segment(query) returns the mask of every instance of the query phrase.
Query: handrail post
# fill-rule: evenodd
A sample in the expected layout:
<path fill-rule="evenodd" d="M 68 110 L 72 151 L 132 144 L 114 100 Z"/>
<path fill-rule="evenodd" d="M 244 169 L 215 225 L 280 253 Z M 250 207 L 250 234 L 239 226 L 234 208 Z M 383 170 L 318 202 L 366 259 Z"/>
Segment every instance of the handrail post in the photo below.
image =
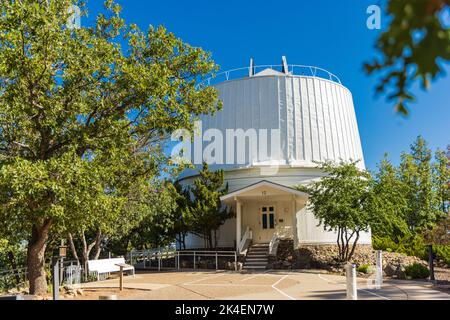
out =
<path fill-rule="evenodd" d="M 235 272 L 239 271 L 238 270 L 237 263 L 237 252 L 235 252 Z"/>
<path fill-rule="evenodd" d="M 196 252 L 195 250 L 193 255 L 194 259 L 194 265 L 193 266 L 195 271 L 196 267 Z"/>
<path fill-rule="evenodd" d="M 177 251 L 177 269 L 180 270 L 180 253 L 181 252 Z"/>
<path fill-rule="evenodd" d="M 161 269 L 161 252 L 158 252 L 158 271 L 162 270 Z"/>
<path fill-rule="evenodd" d="M 218 270 L 218 254 L 216 250 L 215 256 L 216 266 L 216 270 Z"/>

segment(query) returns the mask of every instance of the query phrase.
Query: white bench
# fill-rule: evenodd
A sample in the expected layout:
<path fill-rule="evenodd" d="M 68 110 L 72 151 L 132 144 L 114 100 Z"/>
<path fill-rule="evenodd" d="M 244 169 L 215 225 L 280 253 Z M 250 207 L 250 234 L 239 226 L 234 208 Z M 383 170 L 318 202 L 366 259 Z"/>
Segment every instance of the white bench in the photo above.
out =
<path fill-rule="evenodd" d="M 94 273 L 97 277 L 98 282 L 101 274 L 109 274 L 112 272 L 119 272 L 120 268 L 117 264 L 125 264 L 125 259 L 123 258 L 102 259 L 94 260 L 88 260 L 88 267 L 89 273 Z M 135 273 L 135 268 L 130 265 L 123 268 L 124 271 L 131 271 L 134 277 Z"/>

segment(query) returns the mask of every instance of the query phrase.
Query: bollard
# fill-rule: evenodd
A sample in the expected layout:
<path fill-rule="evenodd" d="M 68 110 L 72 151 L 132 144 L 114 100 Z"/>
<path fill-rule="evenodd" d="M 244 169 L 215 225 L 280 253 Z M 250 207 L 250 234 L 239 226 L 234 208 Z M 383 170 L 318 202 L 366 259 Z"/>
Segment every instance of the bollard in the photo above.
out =
<path fill-rule="evenodd" d="M 380 289 L 383 282 L 383 277 L 382 258 L 382 252 L 381 250 L 377 250 L 376 253 L 376 262 L 375 287 L 376 289 Z"/>
<path fill-rule="evenodd" d="M 346 268 L 346 272 L 347 298 L 349 300 L 357 300 L 357 294 L 356 269 L 356 265 L 352 264 L 347 264 L 345 268 Z"/>

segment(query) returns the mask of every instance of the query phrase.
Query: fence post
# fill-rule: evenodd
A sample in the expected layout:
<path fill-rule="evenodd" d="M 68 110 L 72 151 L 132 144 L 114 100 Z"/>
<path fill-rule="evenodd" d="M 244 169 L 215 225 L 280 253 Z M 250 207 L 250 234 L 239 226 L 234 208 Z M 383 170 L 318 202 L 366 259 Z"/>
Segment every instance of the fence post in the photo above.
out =
<path fill-rule="evenodd" d="M 158 255 L 158 271 L 162 270 L 161 269 L 161 253 L 159 250 Z"/>
<path fill-rule="evenodd" d="M 180 269 L 180 253 L 181 252 L 177 251 L 177 267 L 179 271 Z"/>
<path fill-rule="evenodd" d="M 346 273 L 347 299 L 350 300 L 357 300 L 357 294 L 356 269 L 356 265 L 348 263 L 345 268 L 346 269 Z"/>
<path fill-rule="evenodd" d="M 236 251 L 234 252 L 235 258 L 235 271 L 237 272 L 238 271 L 237 260 L 237 252 Z"/>
<path fill-rule="evenodd" d="M 195 271 L 196 267 L 196 254 L 195 250 L 193 255 L 194 259 L 194 266 L 193 266 Z"/>
<path fill-rule="evenodd" d="M 216 269 L 217 271 L 218 269 L 218 254 L 216 250 L 215 255 Z"/>

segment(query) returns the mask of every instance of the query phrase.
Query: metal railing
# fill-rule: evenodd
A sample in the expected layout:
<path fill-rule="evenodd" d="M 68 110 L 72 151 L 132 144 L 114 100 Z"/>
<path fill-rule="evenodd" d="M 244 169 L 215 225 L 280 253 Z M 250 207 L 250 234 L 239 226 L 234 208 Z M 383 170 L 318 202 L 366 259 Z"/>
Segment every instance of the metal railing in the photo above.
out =
<path fill-rule="evenodd" d="M 195 251 L 164 251 L 160 252 L 148 251 L 134 251 L 130 252 L 130 263 L 137 269 L 151 269 L 160 271 L 164 269 L 170 269 L 174 270 L 189 269 L 199 270 L 204 269 L 213 269 L 218 270 L 233 269 L 238 272 L 238 254 L 234 251 L 203 251 L 197 250 Z"/>
<path fill-rule="evenodd" d="M 252 230 L 247 225 L 244 235 L 243 235 L 240 243 L 238 249 L 239 251 L 237 252 L 241 253 L 243 252 L 245 248 L 244 248 L 248 240 L 252 240 Z"/>
<path fill-rule="evenodd" d="M 217 84 L 221 82 L 233 80 L 248 77 L 251 70 L 253 67 L 253 73 L 255 74 L 266 69 L 270 69 L 278 71 L 281 71 L 282 65 L 259 65 L 252 67 L 246 67 L 233 69 L 217 73 L 216 75 L 208 78 L 200 82 L 200 85 L 208 85 L 208 86 Z M 322 68 L 314 66 L 303 65 L 289 64 L 288 67 L 288 75 L 299 76 L 304 76 L 308 77 L 325 79 L 339 84 L 342 84 L 341 80 L 334 74 Z"/>

